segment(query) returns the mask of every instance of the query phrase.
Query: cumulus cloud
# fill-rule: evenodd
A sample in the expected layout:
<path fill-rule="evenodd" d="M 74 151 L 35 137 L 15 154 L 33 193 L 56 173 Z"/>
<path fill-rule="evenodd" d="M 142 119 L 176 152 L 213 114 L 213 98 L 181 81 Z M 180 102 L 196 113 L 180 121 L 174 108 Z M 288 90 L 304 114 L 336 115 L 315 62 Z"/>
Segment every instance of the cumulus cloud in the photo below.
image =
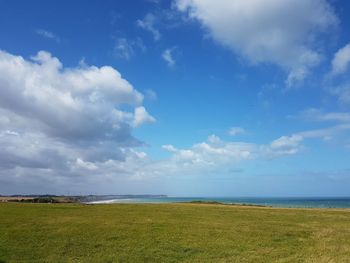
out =
<path fill-rule="evenodd" d="M 121 77 L 120 73 L 111 67 L 105 66 L 100 68 L 94 67 L 64 69 L 59 60 L 47 52 L 41 51 L 29 61 L 2 51 L 0 51 L 0 83 L 1 91 L 0 104 L 1 108 L 28 120 L 38 122 L 41 130 L 48 134 L 66 138 L 70 137 L 82 138 L 99 137 L 112 138 L 127 132 L 127 126 L 122 124 L 129 114 L 119 111 L 116 107 L 124 104 L 141 105 L 144 96 L 134 89 L 131 84 Z"/>
<path fill-rule="evenodd" d="M 283 136 L 275 140 L 269 144 L 259 144 L 243 142 L 229 141 L 225 141 L 215 135 L 211 135 L 203 142 L 195 144 L 189 148 L 185 149 L 179 149 L 172 145 L 163 145 L 163 149 L 171 153 L 171 157 L 155 166 L 159 169 L 163 169 L 167 174 L 171 173 L 180 174 L 200 174 L 209 171 L 215 171 L 217 172 L 223 169 L 229 169 L 237 167 L 238 164 L 259 159 L 270 159 L 288 155 L 297 154 L 302 148 L 301 143 L 303 139 L 302 135 Z"/>
<path fill-rule="evenodd" d="M 73 68 L 65 68 L 59 60 L 47 52 L 41 51 L 29 60 L 6 52 L 0 51 L 0 167 L 0 181 L 29 177 L 34 174 L 33 181 L 51 178 L 62 178 L 73 178 L 87 176 L 87 171 L 94 172 L 96 176 L 119 176 L 132 173 L 126 165 L 131 160 L 141 160 L 145 159 L 145 154 L 134 150 L 134 146 L 139 146 L 143 143 L 132 136 L 132 129 L 144 123 L 154 122 L 155 120 L 142 105 L 143 95 L 139 92 L 113 68 L 108 66 L 99 67 L 83 65 Z M 128 106 L 132 111 L 121 110 L 124 106 Z"/>
<path fill-rule="evenodd" d="M 152 13 L 148 13 L 142 20 L 137 20 L 136 23 L 139 27 L 150 32 L 153 36 L 154 40 L 157 41 L 161 38 L 161 35 L 158 29 L 155 28 L 156 18 Z"/>
<path fill-rule="evenodd" d="M 237 164 L 238 162 L 254 158 L 258 150 L 258 146 L 253 144 L 241 142 L 227 142 L 222 140 L 214 134 L 208 137 L 207 141 L 196 144 L 188 149 L 178 149 L 171 145 L 164 145 L 162 148 L 172 153 L 171 158 L 165 161 L 168 172 L 173 171 L 178 172 L 184 169 L 190 169 L 198 172 L 203 169 L 218 168 L 224 165 L 231 164 Z"/>
<path fill-rule="evenodd" d="M 266 144 L 261 144 L 232 141 L 225 141 L 215 135 L 209 136 L 206 141 L 195 144 L 189 148 L 185 149 L 180 149 L 170 144 L 161 146 L 163 149 L 171 153 L 171 157 L 153 166 L 153 168 L 162 170 L 166 174 L 172 173 L 179 174 L 200 174 L 211 170 L 217 172 L 224 169 L 237 167 L 239 163 L 257 160 L 266 160 L 288 156 L 297 154 L 302 152 L 305 147 L 303 144 L 304 141 L 310 139 L 318 139 L 325 140 L 330 137 L 338 135 L 345 131 L 350 130 L 350 123 L 343 123 L 332 127 L 321 129 L 309 130 L 289 135 L 282 136 Z"/>
<path fill-rule="evenodd" d="M 162 58 L 165 60 L 169 67 L 170 67 L 174 66 L 176 62 L 174 58 L 173 57 L 172 53 L 173 49 L 166 49 L 162 54 Z"/>
<path fill-rule="evenodd" d="M 276 140 L 269 145 L 230 141 L 225 141 L 215 135 L 210 135 L 206 141 L 196 144 L 187 149 L 179 149 L 171 145 L 163 145 L 163 149 L 173 154 L 170 159 L 166 161 L 167 167 L 171 166 L 170 164 L 178 169 L 192 169 L 196 170 L 215 168 L 219 169 L 223 167 L 233 166 L 240 162 L 262 158 L 268 158 L 276 156 L 276 151 L 280 155 L 291 154 L 286 152 L 281 153 L 281 149 L 288 147 L 287 143 L 282 142 L 284 138 Z"/>
<path fill-rule="evenodd" d="M 144 107 L 137 107 L 136 109 L 135 107 L 134 113 L 133 126 L 136 127 L 141 125 L 145 123 L 151 123 L 155 122 L 155 118 L 148 113 Z"/>
<path fill-rule="evenodd" d="M 338 24 L 338 20 L 333 10 L 326 0 L 310 0 L 300 1 L 288 0 L 284 1 L 274 0 L 250 0 L 246 1 L 230 0 L 211 1 L 207 0 L 176 0 L 175 5 L 181 11 L 187 13 L 189 17 L 198 20 L 215 40 L 247 59 L 250 63 L 257 64 L 266 62 L 281 66 L 288 74 L 286 85 L 292 86 L 304 79 L 312 68 L 319 64 L 322 59 L 322 54 L 315 48 L 318 36 Z"/>
<path fill-rule="evenodd" d="M 143 124 L 155 122 L 155 118 L 150 115 L 142 104 L 143 97 L 116 69 L 107 66 L 99 67 L 83 65 L 71 68 L 65 68 L 59 60 L 43 50 L 30 59 L 0 51 L 0 192 L 7 193 L 21 192 L 26 193 L 40 192 L 62 193 L 62 189 L 68 189 L 74 193 L 107 193 L 125 192 L 124 185 L 136 185 L 144 180 L 149 182 L 155 178 L 194 174 L 200 175 L 208 171 L 216 171 L 234 168 L 240 163 L 258 159 L 275 158 L 299 153 L 303 148 L 303 142 L 308 139 L 317 138 L 323 139 L 350 129 L 350 122 L 342 122 L 336 126 L 325 129 L 306 131 L 278 138 L 271 142 L 264 144 L 230 141 L 225 141 L 214 135 L 209 136 L 207 140 L 182 149 L 169 144 L 162 147 L 170 153 L 170 157 L 159 160 L 153 160 L 144 152 L 134 147 L 144 145 L 132 136 L 133 129 Z M 346 115 L 333 115 L 326 117 L 333 119 L 346 119 Z"/>
<path fill-rule="evenodd" d="M 350 44 L 347 44 L 347 45 L 340 49 L 336 52 L 332 61 L 332 73 L 333 75 L 337 75 L 345 73 L 347 69 L 350 62 Z"/>

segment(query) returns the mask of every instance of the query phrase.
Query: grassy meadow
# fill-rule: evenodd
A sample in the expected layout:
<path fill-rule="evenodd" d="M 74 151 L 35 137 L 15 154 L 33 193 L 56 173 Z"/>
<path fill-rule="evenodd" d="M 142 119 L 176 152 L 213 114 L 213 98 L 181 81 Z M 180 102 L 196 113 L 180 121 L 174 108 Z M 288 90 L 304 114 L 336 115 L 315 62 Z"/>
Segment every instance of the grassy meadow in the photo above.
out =
<path fill-rule="evenodd" d="M 350 262 L 350 210 L 312 209 L 286 209 L 195 204 L 122 204 L 100 205 L 64 204 L 34 204 L 0 203 L 0 262 L 155 262 L 318 262 Z"/>

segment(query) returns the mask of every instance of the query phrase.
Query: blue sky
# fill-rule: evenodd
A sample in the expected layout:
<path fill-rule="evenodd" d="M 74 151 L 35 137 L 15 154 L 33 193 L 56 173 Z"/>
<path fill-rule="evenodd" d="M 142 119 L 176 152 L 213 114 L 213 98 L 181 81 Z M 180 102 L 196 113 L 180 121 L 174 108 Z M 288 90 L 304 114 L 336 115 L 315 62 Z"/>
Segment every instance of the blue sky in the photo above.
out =
<path fill-rule="evenodd" d="M 123 194 L 158 193 L 181 196 L 349 196 L 350 176 L 350 48 L 349 21 L 350 4 L 346 1 L 309 0 L 301 1 L 252 0 L 246 1 L 221 0 L 125 1 L 0 1 L 0 144 L 0 194 L 30 193 L 85 194 Z"/>

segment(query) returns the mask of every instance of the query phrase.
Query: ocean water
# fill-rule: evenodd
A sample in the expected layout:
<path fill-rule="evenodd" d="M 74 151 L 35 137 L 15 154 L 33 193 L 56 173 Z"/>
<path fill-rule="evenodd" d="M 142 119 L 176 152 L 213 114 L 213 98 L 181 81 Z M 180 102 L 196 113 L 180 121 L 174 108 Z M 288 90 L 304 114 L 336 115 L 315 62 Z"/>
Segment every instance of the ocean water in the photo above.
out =
<path fill-rule="evenodd" d="M 215 201 L 226 204 L 246 204 L 268 206 L 274 207 L 293 208 L 350 208 L 350 198 L 324 198 L 316 197 L 300 198 L 302 197 L 294 198 L 280 198 L 272 197 L 274 198 L 269 198 L 233 197 L 235 198 L 223 197 L 164 197 L 160 198 L 137 198 L 119 199 L 96 201 L 91 203 L 95 204 L 118 203 L 174 203 L 181 202 L 204 201 Z"/>

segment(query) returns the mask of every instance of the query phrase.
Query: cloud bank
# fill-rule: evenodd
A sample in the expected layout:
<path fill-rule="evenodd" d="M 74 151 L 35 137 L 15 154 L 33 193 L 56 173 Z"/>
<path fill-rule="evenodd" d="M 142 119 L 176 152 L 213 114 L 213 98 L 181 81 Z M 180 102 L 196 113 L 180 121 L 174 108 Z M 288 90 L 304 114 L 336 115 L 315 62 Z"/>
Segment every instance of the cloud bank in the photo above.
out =
<path fill-rule="evenodd" d="M 83 65 L 72 68 L 65 68 L 59 60 L 47 52 L 41 51 L 29 60 L 0 50 L 0 181 L 3 182 L 17 180 L 24 182 L 30 177 L 32 183 L 40 181 L 49 181 L 53 180 L 57 183 L 63 182 L 68 178 L 79 178 L 84 177 L 87 181 L 90 173 L 94 172 L 93 179 L 102 176 L 117 176 L 129 174 L 127 163 L 134 159 L 142 159 L 146 157 L 144 153 L 138 152 L 133 148 L 144 144 L 132 135 L 133 128 L 146 123 L 154 122 L 155 118 L 150 115 L 142 105 L 143 95 L 139 92 L 113 68 L 108 66 L 99 67 Z M 126 107 L 131 108 L 130 112 L 122 109 Z"/>
<path fill-rule="evenodd" d="M 303 142 L 308 139 L 326 139 L 348 131 L 350 127 L 348 113 L 325 113 L 312 109 L 304 113 L 305 118 L 321 121 L 336 121 L 335 125 L 324 129 L 304 131 L 286 136 L 282 136 L 270 142 L 260 144 L 240 141 L 226 141 L 213 134 L 204 141 L 182 149 L 170 144 L 164 145 L 163 149 L 169 152 L 169 157 L 157 160 L 151 158 L 137 147 L 145 145 L 133 135 L 133 130 L 143 124 L 156 122 L 155 118 L 149 114 L 143 104 L 144 97 L 114 68 L 107 66 L 99 67 L 83 65 L 71 68 L 64 67 L 59 59 L 44 51 L 40 51 L 37 55 L 28 59 L 0 50 L 0 192 L 5 193 L 91 193 L 130 193 L 138 190 L 145 191 L 152 181 L 190 176 L 200 176 L 237 168 L 242 163 L 258 160 L 267 160 L 300 153 L 304 148 Z M 232 127 L 231 136 L 245 131 L 241 127 Z"/>

